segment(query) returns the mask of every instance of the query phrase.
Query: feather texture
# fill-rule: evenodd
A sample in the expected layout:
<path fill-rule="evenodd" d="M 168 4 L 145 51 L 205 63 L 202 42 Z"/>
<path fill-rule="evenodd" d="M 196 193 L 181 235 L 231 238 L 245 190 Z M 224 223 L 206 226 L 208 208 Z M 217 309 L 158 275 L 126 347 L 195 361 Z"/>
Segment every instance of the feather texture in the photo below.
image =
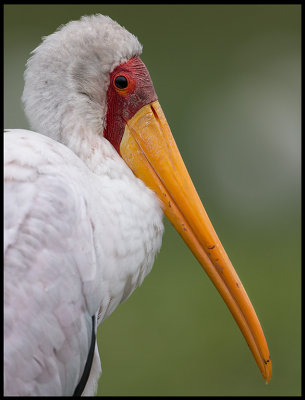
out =
<path fill-rule="evenodd" d="M 91 329 L 91 316 L 96 315 L 100 324 L 120 303 L 129 297 L 151 269 L 155 255 L 159 251 L 163 232 L 162 213 L 159 202 L 154 193 L 135 177 L 106 139 L 100 137 L 98 157 L 95 153 L 92 158 L 103 163 L 94 172 L 67 147 L 49 138 L 30 131 L 14 130 L 5 133 L 5 197 L 4 201 L 5 239 L 4 257 L 5 261 L 5 352 L 4 356 L 5 390 L 6 395 L 67 395 L 72 394 L 82 374 L 90 345 Z M 98 375 L 100 371 L 97 350 L 92 371 Z M 94 391 L 97 380 L 90 378 L 89 385 Z"/>

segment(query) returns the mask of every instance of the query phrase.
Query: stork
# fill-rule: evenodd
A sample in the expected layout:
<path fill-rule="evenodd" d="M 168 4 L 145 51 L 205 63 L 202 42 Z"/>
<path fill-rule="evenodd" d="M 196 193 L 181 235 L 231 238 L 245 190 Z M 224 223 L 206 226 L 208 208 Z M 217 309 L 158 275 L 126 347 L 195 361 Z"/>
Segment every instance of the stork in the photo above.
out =
<path fill-rule="evenodd" d="M 98 14 L 70 22 L 49 36 L 35 49 L 27 64 L 23 97 L 24 107 L 33 131 L 14 129 L 5 132 L 4 207 L 5 226 L 4 247 L 4 391 L 6 395 L 93 395 L 96 391 L 101 369 L 96 337 L 97 328 L 142 282 L 153 266 L 154 259 L 160 248 L 163 231 L 162 219 L 165 214 L 198 260 L 223 298 L 240 328 L 264 378 L 268 383 L 272 373 L 270 356 L 261 326 L 244 288 L 214 230 L 189 176 L 157 98 L 148 70 L 140 58 L 142 47 L 137 38 L 109 17 Z"/>

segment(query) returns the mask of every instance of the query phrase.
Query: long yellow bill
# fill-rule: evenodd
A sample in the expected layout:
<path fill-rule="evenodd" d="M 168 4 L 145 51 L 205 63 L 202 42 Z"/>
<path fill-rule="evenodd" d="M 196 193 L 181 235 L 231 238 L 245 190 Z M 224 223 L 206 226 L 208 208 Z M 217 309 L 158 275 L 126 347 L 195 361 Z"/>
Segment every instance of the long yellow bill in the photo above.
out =
<path fill-rule="evenodd" d="M 157 194 L 163 205 L 164 213 L 182 237 L 204 269 L 223 298 L 241 330 L 266 382 L 271 379 L 272 367 L 268 347 L 260 324 L 250 300 L 215 231 L 201 202 L 185 166 L 158 101 L 154 102 L 141 108 L 126 124 L 125 131 L 120 146 L 121 155 L 134 174 L 142 180 Z"/>

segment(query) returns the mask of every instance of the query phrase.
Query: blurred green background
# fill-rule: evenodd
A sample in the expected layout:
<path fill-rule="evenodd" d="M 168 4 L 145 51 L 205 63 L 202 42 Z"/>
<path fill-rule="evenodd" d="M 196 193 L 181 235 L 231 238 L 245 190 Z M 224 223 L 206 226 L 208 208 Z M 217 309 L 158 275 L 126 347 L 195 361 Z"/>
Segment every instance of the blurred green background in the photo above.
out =
<path fill-rule="evenodd" d="M 300 131 L 301 63 L 300 43 L 301 29 L 301 6 L 294 5 L 4 5 L 4 54 L 5 128 L 28 128 L 20 99 L 23 88 L 23 73 L 29 53 L 40 43 L 41 37 L 52 33 L 57 27 L 85 14 L 100 13 L 110 16 L 137 36 L 144 46 L 142 59 L 148 67 L 162 106 L 194 183 L 218 234 L 248 292 L 262 324 L 269 346 L 273 363 L 273 377 L 269 385 L 265 384 L 242 336 L 221 298 L 182 240 L 167 221 L 162 249 L 151 273 L 127 302 L 121 305 L 99 330 L 99 338 L 103 372 L 99 387 L 99 395 L 232 395 L 296 396 L 301 394 L 301 339 L 300 294 L 301 290 L 300 231 L 301 208 L 300 191 L 301 135 Z"/>

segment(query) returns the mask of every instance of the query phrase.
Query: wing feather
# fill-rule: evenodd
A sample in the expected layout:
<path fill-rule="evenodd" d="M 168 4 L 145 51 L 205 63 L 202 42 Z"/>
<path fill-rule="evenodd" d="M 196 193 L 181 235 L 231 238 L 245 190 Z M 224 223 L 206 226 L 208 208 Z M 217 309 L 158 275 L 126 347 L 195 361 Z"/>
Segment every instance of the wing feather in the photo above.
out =
<path fill-rule="evenodd" d="M 4 201 L 5 239 L 4 253 L 5 263 L 4 279 L 5 283 L 5 346 L 4 351 L 5 393 L 12 395 L 67 395 L 72 394 L 83 372 L 91 340 L 91 319 L 98 309 L 98 304 L 93 303 L 84 289 L 86 279 L 93 285 L 97 272 L 91 222 L 88 216 L 86 201 L 82 193 L 82 188 L 74 181 L 79 174 L 78 159 L 67 148 L 35 133 L 20 130 L 6 133 L 5 146 L 5 197 Z"/>

